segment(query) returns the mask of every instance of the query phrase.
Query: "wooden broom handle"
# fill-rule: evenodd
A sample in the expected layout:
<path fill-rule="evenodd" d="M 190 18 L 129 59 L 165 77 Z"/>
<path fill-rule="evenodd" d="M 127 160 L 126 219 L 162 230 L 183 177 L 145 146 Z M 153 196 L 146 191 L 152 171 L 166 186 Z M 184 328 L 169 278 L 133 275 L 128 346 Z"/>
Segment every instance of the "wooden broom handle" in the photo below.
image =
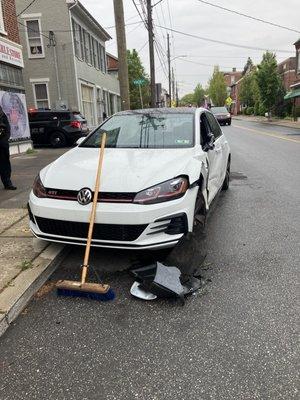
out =
<path fill-rule="evenodd" d="M 104 151 L 106 142 L 106 132 L 103 132 L 102 136 L 101 145 L 99 153 L 98 165 L 93 198 L 92 208 L 89 221 L 89 226 L 88 235 L 83 264 L 81 280 L 81 284 L 84 284 L 86 280 L 90 251 L 91 244 L 96 213 L 100 183 L 100 180 L 102 169 L 104 155 Z"/>

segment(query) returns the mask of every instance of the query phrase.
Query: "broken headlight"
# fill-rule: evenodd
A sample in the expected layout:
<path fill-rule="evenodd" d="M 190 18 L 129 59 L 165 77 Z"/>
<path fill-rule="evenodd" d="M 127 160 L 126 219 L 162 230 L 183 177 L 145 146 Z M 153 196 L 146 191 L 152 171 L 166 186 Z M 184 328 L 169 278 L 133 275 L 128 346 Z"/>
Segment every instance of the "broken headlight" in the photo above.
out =
<path fill-rule="evenodd" d="M 188 179 L 184 177 L 177 177 L 157 185 L 149 188 L 136 194 L 133 202 L 140 204 L 153 204 L 172 200 L 177 199 L 183 196 L 186 192 L 188 188 Z"/>

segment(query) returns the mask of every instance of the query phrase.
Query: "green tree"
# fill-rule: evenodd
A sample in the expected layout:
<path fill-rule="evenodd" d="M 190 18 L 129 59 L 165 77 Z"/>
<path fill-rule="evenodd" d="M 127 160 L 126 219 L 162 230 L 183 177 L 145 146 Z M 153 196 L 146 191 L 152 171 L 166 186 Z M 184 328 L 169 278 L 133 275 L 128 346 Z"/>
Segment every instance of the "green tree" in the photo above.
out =
<path fill-rule="evenodd" d="M 144 107 L 148 107 L 150 100 L 150 95 L 149 80 L 148 76 L 145 72 L 145 70 L 137 51 L 134 48 L 132 51 L 128 50 L 127 51 L 128 71 L 129 79 L 130 101 L 132 109 L 138 109 L 142 108 L 140 96 L 139 86 L 134 84 L 133 80 L 143 79 L 145 82 L 141 87 L 143 102 Z"/>
<path fill-rule="evenodd" d="M 189 93 L 185 95 L 180 99 L 179 103 L 180 105 L 181 106 L 186 106 L 194 103 L 194 93 Z"/>
<path fill-rule="evenodd" d="M 208 93 L 212 101 L 215 106 L 224 106 L 227 95 L 225 79 L 223 73 L 219 71 L 219 67 L 217 65 L 214 69 L 214 71 L 209 83 Z"/>
<path fill-rule="evenodd" d="M 202 84 L 199 84 L 195 87 L 193 97 L 194 95 L 193 102 L 197 104 L 198 107 L 202 106 L 204 102 L 205 98 L 205 91 L 201 85 Z"/>
<path fill-rule="evenodd" d="M 259 93 L 260 97 L 261 107 L 266 109 L 270 120 L 271 114 L 280 96 L 281 88 L 281 79 L 279 75 L 277 70 L 277 66 L 276 55 L 272 53 L 267 51 L 263 56 L 262 62 L 258 66 L 256 73 L 256 79 L 258 86 Z"/>
<path fill-rule="evenodd" d="M 256 95 L 256 91 L 255 93 L 257 83 L 256 82 L 255 72 L 252 69 L 252 72 L 248 73 L 244 76 L 240 86 L 239 93 L 239 98 L 242 104 L 246 106 L 247 107 L 254 107 L 255 103 Z"/>
<path fill-rule="evenodd" d="M 252 59 L 249 56 L 247 60 L 247 61 L 244 67 L 242 74 L 243 76 L 248 73 L 249 73 L 253 70 L 254 66 Z"/>

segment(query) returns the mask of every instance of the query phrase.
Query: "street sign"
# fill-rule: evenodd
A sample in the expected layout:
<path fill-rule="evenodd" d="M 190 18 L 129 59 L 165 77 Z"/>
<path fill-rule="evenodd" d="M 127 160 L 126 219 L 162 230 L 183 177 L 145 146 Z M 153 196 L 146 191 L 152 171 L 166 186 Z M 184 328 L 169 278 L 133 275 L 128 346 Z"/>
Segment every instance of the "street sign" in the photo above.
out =
<path fill-rule="evenodd" d="M 225 101 L 226 105 L 230 106 L 233 102 L 232 98 L 229 96 L 228 96 Z"/>
<path fill-rule="evenodd" d="M 136 85 L 142 85 L 146 83 L 146 80 L 144 79 L 137 79 L 133 80 L 133 83 Z"/>

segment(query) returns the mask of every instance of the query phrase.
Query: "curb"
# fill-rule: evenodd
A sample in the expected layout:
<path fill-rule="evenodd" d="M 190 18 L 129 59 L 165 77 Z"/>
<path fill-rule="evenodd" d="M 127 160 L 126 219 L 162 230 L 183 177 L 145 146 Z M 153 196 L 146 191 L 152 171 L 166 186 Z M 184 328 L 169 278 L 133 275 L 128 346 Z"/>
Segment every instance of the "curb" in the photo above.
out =
<path fill-rule="evenodd" d="M 11 324 L 19 315 L 29 302 L 34 294 L 38 291 L 60 264 L 70 251 L 70 247 L 54 243 L 46 247 L 34 261 L 32 268 L 24 271 L 17 276 L 0 294 L 0 338 Z"/>
<path fill-rule="evenodd" d="M 232 117 L 233 120 L 243 121 L 248 122 L 255 123 L 259 123 L 264 124 L 270 126 L 277 126 L 281 127 L 294 129 L 299 130 L 300 130 L 300 125 L 299 127 L 295 126 L 291 126 L 274 122 L 260 121 L 254 120 L 250 120 L 237 117 Z"/>

